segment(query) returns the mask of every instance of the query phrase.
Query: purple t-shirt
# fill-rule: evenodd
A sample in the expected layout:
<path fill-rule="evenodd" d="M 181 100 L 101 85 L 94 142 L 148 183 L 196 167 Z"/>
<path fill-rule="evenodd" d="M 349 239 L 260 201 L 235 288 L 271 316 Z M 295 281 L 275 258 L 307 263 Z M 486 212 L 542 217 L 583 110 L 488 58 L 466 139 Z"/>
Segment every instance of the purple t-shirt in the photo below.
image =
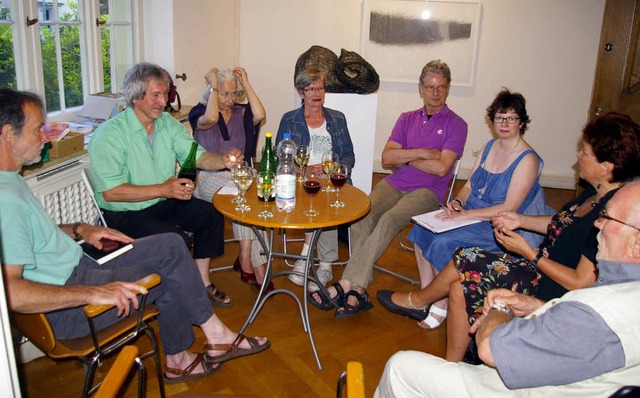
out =
<path fill-rule="evenodd" d="M 467 136 L 467 123 L 445 105 L 440 111 L 428 119 L 423 108 L 401 114 L 393 129 L 389 140 L 398 143 L 405 149 L 425 148 L 429 149 L 448 150 L 456 153 L 459 159 L 462 155 Z M 424 188 L 428 188 L 437 196 L 439 200 L 443 202 L 453 170 L 453 166 L 445 177 L 440 177 L 434 174 L 427 173 L 409 165 L 403 165 L 395 168 L 394 173 L 384 179 L 397 190 L 408 191 Z"/>

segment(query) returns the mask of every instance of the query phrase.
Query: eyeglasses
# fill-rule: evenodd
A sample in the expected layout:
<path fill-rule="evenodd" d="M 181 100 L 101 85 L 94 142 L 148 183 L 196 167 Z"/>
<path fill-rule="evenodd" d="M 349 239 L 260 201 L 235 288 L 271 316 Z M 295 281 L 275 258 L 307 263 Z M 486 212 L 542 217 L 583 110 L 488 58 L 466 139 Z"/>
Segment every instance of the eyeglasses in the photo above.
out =
<path fill-rule="evenodd" d="M 499 116 L 495 116 L 493 120 L 494 120 L 494 123 L 499 124 L 505 121 L 509 124 L 513 124 L 517 122 L 519 119 L 519 117 L 511 116 L 505 117 Z"/>
<path fill-rule="evenodd" d="M 423 84 L 424 89 L 428 92 L 432 92 L 436 91 L 441 92 L 446 91 L 449 87 L 448 85 L 432 86 L 433 85 L 424 86 Z"/>
<path fill-rule="evenodd" d="M 599 214 L 599 218 L 614 221 L 632 228 L 638 231 L 640 231 L 640 227 L 637 227 L 612 217 L 608 215 L 606 209 L 602 209 Z"/>
<path fill-rule="evenodd" d="M 318 93 L 323 92 L 325 91 L 325 87 L 316 87 L 314 88 L 308 88 L 304 89 L 304 92 L 307 93 L 311 92 L 314 93 Z"/>
<path fill-rule="evenodd" d="M 234 92 L 236 91 L 232 92 L 219 92 L 219 95 L 224 98 L 232 97 L 236 97 L 239 96 L 238 92 Z"/>

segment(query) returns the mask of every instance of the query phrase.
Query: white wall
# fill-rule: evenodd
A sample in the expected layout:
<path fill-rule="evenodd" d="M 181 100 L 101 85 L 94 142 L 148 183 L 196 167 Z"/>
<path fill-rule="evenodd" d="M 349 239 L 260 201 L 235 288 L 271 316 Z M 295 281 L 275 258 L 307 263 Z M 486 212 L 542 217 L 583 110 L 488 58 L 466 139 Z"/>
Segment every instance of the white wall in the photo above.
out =
<path fill-rule="evenodd" d="M 485 110 L 501 87 L 505 86 L 524 95 L 532 122 L 525 138 L 544 158 L 543 184 L 547 186 L 573 188 L 576 144 L 586 119 L 590 101 L 605 0 L 483 0 L 482 17 L 475 85 L 471 87 L 452 87 L 448 104 L 469 123 L 469 135 L 462 162 L 461 177 L 465 177 L 474 160 L 472 153 L 491 138 L 485 118 Z M 234 54 L 232 61 L 246 68 L 253 86 L 267 109 L 266 125 L 261 131 L 276 131 L 281 117 L 285 112 L 294 108 L 293 72 L 297 57 L 313 45 L 321 45 L 339 54 L 341 48 L 359 52 L 362 0 L 217 0 L 204 7 L 201 0 L 145 0 L 145 47 L 148 60 L 172 57 L 173 48 L 159 42 L 163 35 L 150 37 L 148 25 L 177 23 L 166 19 L 166 9 L 152 12 L 163 4 L 183 7 L 179 12 L 181 21 L 194 21 L 187 29 L 181 28 L 174 35 L 192 37 L 193 59 L 206 58 L 212 53 L 228 61 L 230 49 Z M 380 171 L 380 155 L 399 113 L 421 107 L 421 100 L 417 91 L 417 78 L 424 63 L 440 55 L 424 53 L 424 62 L 415 64 L 416 84 L 382 82 L 380 87 L 375 136 L 374 171 Z M 201 89 L 203 81 L 196 75 L 187 82 L 188 103 L 194 101 L 194 93 Z M 208 27 L 214 34 L 202 35 L 199 23 L 207 12 L 215 14 L 215 23 Z"/>
<path fill-rule="evenodd" d="M 483 12 L 475 86 L 470 88 L 453 87 L 447 103 L 469 123 L 469 135 L 463 159 L 461 177 L 474 161 L 472 151 L 481 147 L 491 136 L 484 117 L 485 109 L 503 86 L 522 93 L 528 101 L 527 106 L 532 122 L 525 138 L 544 158 L 543 183 L 548 186 L 571 188 L 574 180 L 575 149 L 590 101 L 602 18 L 605 0 L 484 0 L 482 6 Z M 239 19 L 239 61 L 249 72 L 253 85 L 267 109 L 267 122 L 263 131 L 276 131 L 282 113 L 294 108 L 293 81 L 294 66 L 299 55 L 313 45 L 321 45 L 339 54 L 341 48 L 359 51 L 361 11 L 361 0 L 238 0 L 240 4 Z M 380 88 L 375 142 L 375 171 L 381 171 L 379 164 L 381 153 L 392 127 L 401 112 L 418 108 L 422 104 L 417 92 L 417 79 L 422 65 L 439 54 L 424 54 L 424 63 L 415 64 L 416 84 L 383 83 Z"/>

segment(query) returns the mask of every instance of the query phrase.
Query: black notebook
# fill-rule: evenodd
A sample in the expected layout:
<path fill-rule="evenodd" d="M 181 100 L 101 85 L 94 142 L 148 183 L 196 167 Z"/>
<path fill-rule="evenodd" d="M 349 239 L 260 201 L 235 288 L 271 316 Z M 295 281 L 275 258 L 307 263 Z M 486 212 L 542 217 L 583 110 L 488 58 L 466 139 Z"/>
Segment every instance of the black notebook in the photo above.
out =
<path fill-rule="evenodd" d="M 133 244 L 125 244 L 118 242 L 114 242 L 118 244 L 115 249 L 107 251 L 98 249 L 92 245 L 88 243 L 83 240 L 78 242 L 82 248 L 84 252 L 84 254 L 95 260 L 98 264 L 102 265 L 116 257 L 128 251 L 133 248 Z"/>

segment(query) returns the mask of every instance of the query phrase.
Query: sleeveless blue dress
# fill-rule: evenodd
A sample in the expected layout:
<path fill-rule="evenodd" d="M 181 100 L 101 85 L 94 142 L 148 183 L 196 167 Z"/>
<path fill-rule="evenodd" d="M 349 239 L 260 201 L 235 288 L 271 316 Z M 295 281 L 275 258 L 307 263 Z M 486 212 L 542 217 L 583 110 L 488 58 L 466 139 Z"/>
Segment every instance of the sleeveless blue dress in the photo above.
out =
<path fill-rule="evenodd" d="M 470 177 L 471 193 L 464 207 L 466 210 L 490 207 L 504 202 L 513 173 L 520 162 L 527 154 L 533 153 L 539 160 L 538 175 L 531 190 L 517 211 L 522 214 L 533 215 L 554 214 L 546 205 L 546 200 L 543 189 L 539 184 L 539 177 L 544 164 L 539 155 L 534 151 L 529 149 L 522 152 L 503 173 L 491 173 L 484 169 L 484 164 L 489 151 L 496 140 L 494 139 L 487 144 L 482 155 L 480 165 Z M 432 232 L 417 225 L 413 227 L 407 238 L 421 249 L 424 257 L 433 265 L 436 270 L 441 271 L 451 259 L 454 252 L 458 247 L 479 247 L 490 252 L 502 252 L 495 239 L 490 221 L 482 221 L 482 222 L 461 228 L 438 234 Z M 543 239 L 542 235 L 526 231 L 519 232 L 532 247 L 538 247 Z"/>

